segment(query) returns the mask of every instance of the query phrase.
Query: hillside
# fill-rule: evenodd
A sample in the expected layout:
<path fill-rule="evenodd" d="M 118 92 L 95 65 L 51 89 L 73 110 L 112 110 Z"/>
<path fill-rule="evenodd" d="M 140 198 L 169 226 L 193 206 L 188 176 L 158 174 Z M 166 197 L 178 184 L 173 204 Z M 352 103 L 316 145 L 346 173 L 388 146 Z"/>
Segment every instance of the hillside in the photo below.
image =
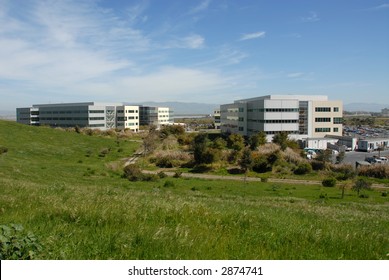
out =
<path fill-rule="evenodd" d="M 144 182 L 131 182 L 122 177 L 122 159 L 133 153 L 140 144 L 133 137 L 91 136 L 45 127 L 31 127 L 0 119 L 0 147 L 6 147 L 7 151 L 0 154 L 0 225 L 18 224 L 25 228 L 20 234 L 33 233 L 42 249 L 27 249 L 28 257 L 40 259 L 388 259 L 389 245 L 389 202 L 379 191 L 371 191 L 366 199 L 355 198 L 353 193 L 347 191 L 345 200 L 338 199 L 339 189 L 304 184 L 286 185 L 279 183 L 249 182 L 185 178 L 167 178 Z"/>
<path fill-rule="evenodd" d="M 86 180 L 88 172 L 91 175 L 103 175 L 107 177 L 113 176 L 113 172 L 109 173 L 109 169 L 105 166 L 108 162 L 114 161 L 127 157 L 133 153 L 140 143 L 132 142 L 125 140 L 116 142 L 116 139 L 105 137 L 93 137 L 72 132 L 67 132 L 60 129 L 54 129 L 46 127 L 36 127 L 23 125 L 13 122 L 0 120 L 0 146 L 4 146 L 8 148 L 8 152 L 0 158 L 1 167 L 0 172 L 0 176 L 4 179 L 17 177 L 18 180 L 27 180 L 34 183 L 51 184 L 64 180 L 77 182 Z"/>

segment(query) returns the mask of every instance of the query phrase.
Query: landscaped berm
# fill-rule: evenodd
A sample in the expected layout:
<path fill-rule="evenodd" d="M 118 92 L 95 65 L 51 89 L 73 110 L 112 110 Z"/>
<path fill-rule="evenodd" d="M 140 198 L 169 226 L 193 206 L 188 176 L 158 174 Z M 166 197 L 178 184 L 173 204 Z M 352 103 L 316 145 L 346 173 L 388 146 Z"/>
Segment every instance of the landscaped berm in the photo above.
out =
<path fill-rule="evenodd" d="M 183 169 L 172 177 L 150 177 L 146 180 L 131 181 L 125 178 L 123 170 L 125 160 L 142 147 L 141 138 L 128 132 L 109 131 L 102 133 L 79 129 L 67 130 L 27 126 L 8 121 L 0 121 L 0 259 L 248 259 L 389 259 L 389 200 L 382 189 L 362 190 L 364 198 L 349 188 L 343 189 L 339 187 L 325 187 L 320 184 L 276 183 L 267 172 L 268 179 L 263 181 L 225 180 L 212 180 L 180 176 Z M 141 168 L 150 168 L 145 159 L 137 164 Z M 225 174 L 226 179 L 230 176 L 244 176 Z M 315 179 L 311 173 L 309 180 Z"/>

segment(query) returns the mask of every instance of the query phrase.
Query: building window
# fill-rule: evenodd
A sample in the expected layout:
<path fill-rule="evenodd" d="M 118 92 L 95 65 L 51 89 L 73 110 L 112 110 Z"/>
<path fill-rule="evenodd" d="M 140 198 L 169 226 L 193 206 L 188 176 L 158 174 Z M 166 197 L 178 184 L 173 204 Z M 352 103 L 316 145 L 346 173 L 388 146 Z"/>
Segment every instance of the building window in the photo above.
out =
<path fill-rule="evenodd" d="M 334 118 L 333 120 L 333 124 L 342 124 L 343 123 L 343 119 L 341 118 Z"/>
<path fill-rule="evenodd" d="M 244 112 L 244 108 L 239 108 L 239 112 Z"/>
<path fill-rule="evenodd" d="M 89 113 L 104 113 L 104 110 L 89 110 Z"/>
<path fill-rule="evenodd" d="M 331 118 L 315 118 L 315 122 L 331 122 Z"/>
<path fill-rule="evenodd" d="M 315 107 L 315 112 L 331 112 L 331 107 Z"/>
<path fill-rule="evenodd" d="M 241 122 L 245 121 L 244 120 L 244 118 L 243 117 L 239 117 L 238 121 Z"/>
<path fill-rule="evenodd" d="M 315 132 L 331 132 L 331 128 L 315 128 Z"/>
<path fill-rule="evenodd" d="M 242 127 L 237 128 L 240 130 L 238 131 L 244 131 L 244 128 Z"/>
<path fill-rule="evenodd" d="M 339 112 L 339 107 L 334 107 L 334 112 Z"/>
<path fill-rule="evenodd" d="M 88 126 L 90 127 L 105 127 L 105 124 L 92 124 L 90 125 Z"/>
<path fill-rule="evenodd" d="M 333 132 L 339 132 L 339 129 L 337 128 L 333 128 Z"/>
<path fill-rule="evenodd" d="M 104 120 L 104 117 L 90 117 L 89 120 Z"/>

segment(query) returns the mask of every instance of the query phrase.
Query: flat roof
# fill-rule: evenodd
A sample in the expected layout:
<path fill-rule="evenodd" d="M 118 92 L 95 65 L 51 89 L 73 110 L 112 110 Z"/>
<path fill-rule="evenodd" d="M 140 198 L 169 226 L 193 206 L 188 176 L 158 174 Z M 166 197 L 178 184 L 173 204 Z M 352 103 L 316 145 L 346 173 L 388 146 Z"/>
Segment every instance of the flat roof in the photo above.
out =
<path fill-rule="evenodd" d="M 290 100 L 309 101 L 328 101 L 328 96 L 322 95 L 264 95 L 266 96 L 261 96 L 252 98 L 237 100 L 234 102 L 247 102 L 259 100 Z"/>
<path fill-rule="evenodd" d="M 81 102 L 79 103 L 62 103 L 44 104 L 34 104 L 33 107 L 62 107 L 79 106 L 123 106 L 123 103 L 108 103 L 98 102 L 100 103 L 94 102 Z"/>

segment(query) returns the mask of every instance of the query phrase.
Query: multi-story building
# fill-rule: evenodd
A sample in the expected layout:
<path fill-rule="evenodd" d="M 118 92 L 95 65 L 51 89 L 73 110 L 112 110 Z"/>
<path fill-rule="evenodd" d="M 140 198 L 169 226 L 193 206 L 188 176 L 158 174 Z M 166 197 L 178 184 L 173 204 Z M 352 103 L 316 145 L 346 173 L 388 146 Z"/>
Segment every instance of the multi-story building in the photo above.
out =
<path fill-rule="evenodd" d="M 162 125 L 166 125 L 174 123 L 173 122 L 173 112 L 168 108 L 170 107 L 160 107 L 144 106 L 140 106 L 140 125 L 153 125 L 159 127 Z"/>
<path fill-rule="evenodd" d="M 277 133 L 283 131 L 288 133 L 292 138 L 297 139 L 316 137 L 323 137 L 326 135 L 342 135 L 342 123 L 343 107 L 341 101 L 329 101 L 327 96 L 310 96 L 288 95 L 269 95 L 248 99 L 238 100 L 231 104 L 227 104 L 221 105 L 221 132 L 227 132 L 236 133 L 247 136 L 263 131 L 268 135 L 269 140 Z"/>
<path fill-rule="evenodd" d="M 110 104 L 104 103 L 86 102 L 84 103 L 41 104 L 35 105 L 31 107 L 16 109 L 17 118 L 17 122 L 32 125 L 47 125 L 55 127 L 73 127 L 77 126 L 82 127 L 98 128 L 103 130 L 112 128 L 127 129 L 137 132 L 141 123 L 140 113 L 147 107 L 135 105 L 128 105 L 121 103 L 114 103 Z M 142 115 L 144 123 L 152 123 L 158 126 L 168 124 L 170 120 L 170 113 L 169 108 L 162 108 L 154 107 L 156 115 Z"/>
<path fill-rule="evenodd" d="M 220 109 L 214 109 L 214 115 L 213 113 L 214 121 L 214 125 L 215 129 L 220 129 L 220 117 L 221 117 L 220 113 Z"/>

